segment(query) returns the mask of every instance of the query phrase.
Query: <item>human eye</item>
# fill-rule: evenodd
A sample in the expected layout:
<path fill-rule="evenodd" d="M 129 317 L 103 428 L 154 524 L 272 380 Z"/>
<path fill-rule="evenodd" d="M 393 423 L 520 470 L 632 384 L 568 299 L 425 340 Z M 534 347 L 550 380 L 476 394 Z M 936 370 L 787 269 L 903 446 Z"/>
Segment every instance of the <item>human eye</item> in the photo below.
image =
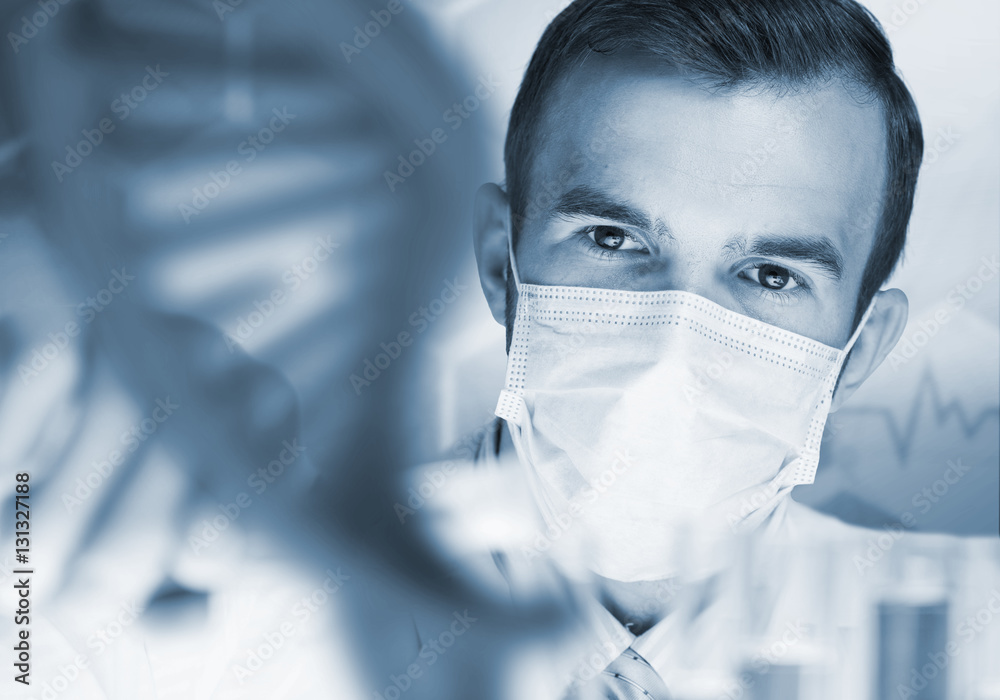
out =
<path fill-rule="evenodd" d="M 792 269 L 769 262 L 753 262 L 739 272 L 739 277 L 752 284 L 759 293 L 772 299 L 781 302 L 787 301 L 789 296 L 801 293 L 809 289 L 809 285 L 804 277 Z"/>
<path fill-rule="evenodd" d="M 591 252 L 605 258 L 619 258 L 628 253 L 648 253 L 649 250 L 638 236 L 618 226 L 606 225 L 593 225 L 583 228 L 578 232 L 583 243 L 588 246 Z"/>

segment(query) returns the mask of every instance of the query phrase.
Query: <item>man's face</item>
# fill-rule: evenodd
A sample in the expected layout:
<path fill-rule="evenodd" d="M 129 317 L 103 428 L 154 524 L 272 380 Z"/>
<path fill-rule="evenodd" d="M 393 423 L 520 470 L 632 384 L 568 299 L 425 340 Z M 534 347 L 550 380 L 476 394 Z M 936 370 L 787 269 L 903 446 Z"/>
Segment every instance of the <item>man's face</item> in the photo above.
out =
<path fill-rule="evenodd" d="M 864 267 L 873 244 L 885 177 L 885 148 L 881 113 L 876 102 L 860 104 L 840 85 L 788 92 L 738 90 L 714 93 L 686 81 L 647 59 L 592 56 L 556 89 L 537 136 L 525 206 L 516 253 L 520 278 L 525 283 L 637 290 L 683 290 L 703 296 L 726 308 L 840 348 L 849 338 Z"/>

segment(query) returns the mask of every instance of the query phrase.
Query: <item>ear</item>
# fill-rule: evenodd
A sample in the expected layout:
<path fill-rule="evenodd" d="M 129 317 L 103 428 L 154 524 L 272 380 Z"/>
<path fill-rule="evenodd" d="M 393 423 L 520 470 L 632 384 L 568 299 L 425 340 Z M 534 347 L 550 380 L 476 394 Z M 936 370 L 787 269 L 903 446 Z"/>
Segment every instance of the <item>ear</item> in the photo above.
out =
<path fill-rule="evenodd" d="M 896 288 L 877 292 L 873 300 L 875 307 L 872 311 L 845 363 L 832 401 L 831 412 L 838 410 L 844 403 L 868 378 L 881 364 L 895 346 L 902 334 L 908 318 L 908 300 L 904 293 Z"/>
<path fill-rule="evenodd" d="M 481 285 L 493 316 L 498 323 L 505 326 L 506 298 L 506 279 L 508 263 L 508 239 L 510 223 L 509 204 L 506 193 L 496 184 L 488 183 L 479 188 L 476 197 L 474 211 L 474 245 Z"/>

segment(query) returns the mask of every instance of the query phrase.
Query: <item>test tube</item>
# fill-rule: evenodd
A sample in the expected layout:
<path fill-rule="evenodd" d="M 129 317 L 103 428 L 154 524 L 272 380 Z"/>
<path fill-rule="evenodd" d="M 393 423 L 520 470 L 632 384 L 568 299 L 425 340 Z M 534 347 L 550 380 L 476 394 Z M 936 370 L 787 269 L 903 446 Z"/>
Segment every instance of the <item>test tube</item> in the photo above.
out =
<path fill-rule="evenodd" d="M 819 674 L 814 666 L 800 663 L 778 663 L 769 666 L 766 670 L 750 671 L 748 675 L 751 681 L 749 685 L 748 700 L 813 700 L 817 697 Z"/>
<path fill-rule="evenodd" d="M 949 600 L 940 561 L 924 556 L 904 556 L 901 571 L 896 575 L 898 588 L 885 596 L 877 605 L 876 617 L 877 633 L 877 663 L 875 681 L 874 698 L 879 699 L 904 696 L 913 700 L 946 700 L 948 693 L 949 660 L 945 651 L 948 639 Z"/>
<path fill-rule="evenodd" d="M 878 645 L 877 698 L 898 697 L 900 685 L 916 694 L 904 694 L 913 700 L 945 700 L 947 696 L 948 665 L 935 662 L 935 655 L 943 655 L 947 640 L 948 605 L 946 601 L 930 602 L 882 602 L 878 605 Z"/>

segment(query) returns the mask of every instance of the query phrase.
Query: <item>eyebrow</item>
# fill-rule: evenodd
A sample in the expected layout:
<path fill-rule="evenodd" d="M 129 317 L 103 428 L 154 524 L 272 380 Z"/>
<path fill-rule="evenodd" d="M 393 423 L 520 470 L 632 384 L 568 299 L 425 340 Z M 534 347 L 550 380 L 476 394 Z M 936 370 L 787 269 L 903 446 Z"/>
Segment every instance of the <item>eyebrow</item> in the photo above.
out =
<path fill-rule="evenodd" d="M 767 257 L 776 257 L 802 261 L 816 266 L 827 271 L 832 278 L 839 281 L 842 277 L 844 265 L 843 257 L 829 238 L 823 237 L 801 237 L 781 235 L 753 238 L 748 245 L 743 241 L 732 241 L 725 247 L 740 255 L 755 255 Z"/>
<path fill-rule="evenodd" d="M 587 216 L 615 221 L 625 225 L 669 238 L 670 234 L 666 226 L 659 222 L 654 224 L 646 215 L 636 208 L 618 201 L 607 194 L 586 186 L 578 186 L 560 196 L 549 218 Z"/>
<path fill-rule="evenodd" d="M 743 240 L 731 240 L 725 247 L 738 255 L 752 255 L 790 259 L 812 264 L 826 271 L 837 282 L 842 278 L 844 266 L 843 256 L 828 237 L 804 237 L 788 235 L 773 235 L 753 238 L 748 243 Z M 653 222 L 641 211 L 589 186 L 577 186 L 562 195 L 551 211 L 550 218 L 587 216 L 615 221 L 633 228 L 654 233 L 668 239 L 672 238 L 669 228 L 661 222 Z"/>

